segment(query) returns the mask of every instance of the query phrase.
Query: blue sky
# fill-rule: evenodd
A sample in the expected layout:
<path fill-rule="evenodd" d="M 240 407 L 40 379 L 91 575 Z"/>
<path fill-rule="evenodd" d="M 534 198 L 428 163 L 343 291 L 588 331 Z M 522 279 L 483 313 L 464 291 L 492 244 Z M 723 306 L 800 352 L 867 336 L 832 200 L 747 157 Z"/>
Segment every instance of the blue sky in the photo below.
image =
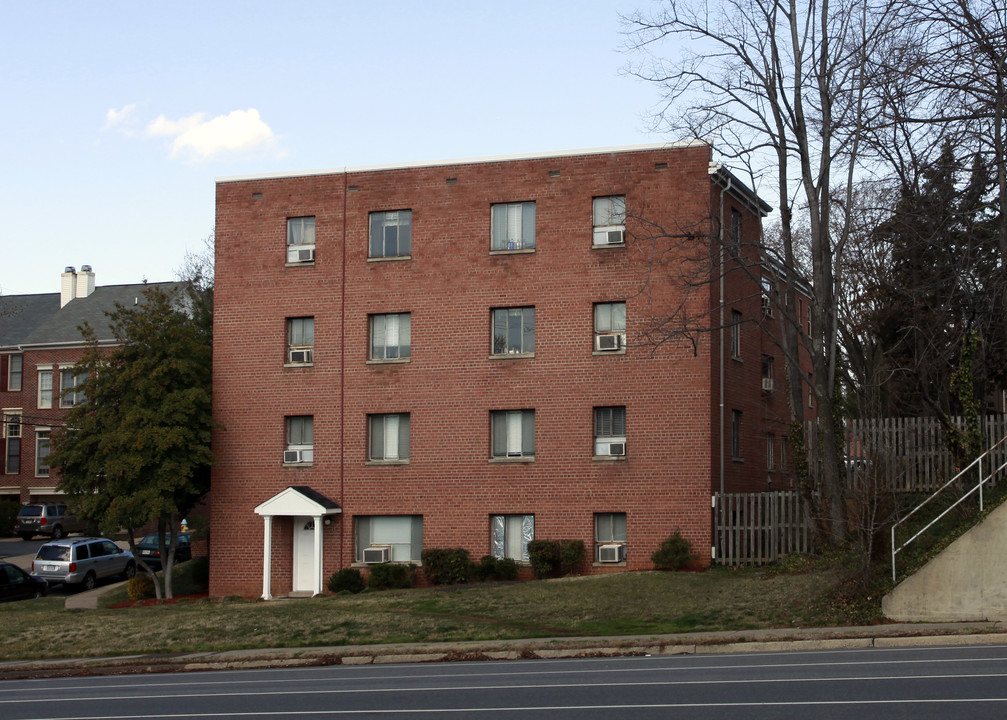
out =
<path fill-rule="evenodd" d="M 428 161 L 653 143 L 668 139 L 649 132 L 647 116 L 659 99 L 654 88 L 621 72 L 629 62 L 619 16 L 649 5 L 649 0 L 556 0 L 380 2 L 342 1 L 62 2 L 1 0 L 0 19 L 0 294 L 57 292 L 63 266 L 92 264 L 98 285 L 174 280 L 187 250 L 198 251 L 213 228 L 214 178 L 238 175 Z"/>

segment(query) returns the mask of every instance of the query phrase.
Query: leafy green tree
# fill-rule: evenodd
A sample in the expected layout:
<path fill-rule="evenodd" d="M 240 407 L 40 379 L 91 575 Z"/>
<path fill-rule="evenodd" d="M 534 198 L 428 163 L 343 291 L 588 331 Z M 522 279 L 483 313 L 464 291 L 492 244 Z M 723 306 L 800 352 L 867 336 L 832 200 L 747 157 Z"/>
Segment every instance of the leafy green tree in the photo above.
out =
<path fill-rule="evenodd" d="M 144 291 L 143 302 L 135 307 L 118 306 L 108 316 L 117 345 L 111 349 L 99 345 L 94 330 L 85 324 L 81 329 L 89 348 L 75 368 L 78 377 L 86 376 L 83 385 L 86 401 L 73 407 L 66 416 L 66 428 L 54 432 L 53 464 L 61 469 L 61 488 L 84 515 L 95 521 L 106 534 L 125 528 L 130 546 L 141 565 L 151 572 L 136 552 L 136 531 L 151 521 L 158 523 L 164 570 L 164 597 L 172 598 L 171 577 L 179 521 L 208 490 L 211 459 L 211 338 L 207 312 L 200 312 L 199 290 L 190 285 L 169 293 L 152 287 Z M 162 597 L 160 584 L 155 583 L 158 598 Z"/>

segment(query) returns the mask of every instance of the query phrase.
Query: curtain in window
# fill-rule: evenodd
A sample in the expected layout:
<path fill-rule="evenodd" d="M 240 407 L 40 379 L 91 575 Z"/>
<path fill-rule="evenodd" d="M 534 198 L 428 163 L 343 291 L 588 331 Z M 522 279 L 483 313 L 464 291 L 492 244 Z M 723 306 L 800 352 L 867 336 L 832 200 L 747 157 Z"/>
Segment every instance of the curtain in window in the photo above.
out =
<path fill-rule="evenodd" d="M 535 202 L 530 202 L 493 205 L 491 209 L 491 249 L 498 250 L 534 248 L 535 244 Z"/>
<path fill-rule="evenodd" d="M 626 435 L 625 407 L 600 407 L 595 409 L 595 433 L 596 437 L 620 437 Z"/>
<path fill-rule="evenodd" d="M 491 416 L 492 451 L 493 457 L 515 456 L 534 456 L 534 411 L 528 410 L 521 411 L 494 411 Z"/>
<path fill-rule="evenodd" d="M 493 515 L 491 519 L 491 554 L 495 557 L 501 558 L 506 557 L 522 562 L 528 562 L 529 558 L 527 550 L 528 543 L 534 539 L 534 515 Z"/>
<path fill-rule="evenodd" d="M 625 225 L 625 196 L 594 197 L 593 206 L 593 223 L 595 227 L 599 227 L 621 225 Z"/>
<path fill-rule="evenodd" d="M 615 543 L 622 543 L 626 542 L 626 513 L 599 513 L 595 515 L 595 534 L 596 542 L 600 544 Z"/>

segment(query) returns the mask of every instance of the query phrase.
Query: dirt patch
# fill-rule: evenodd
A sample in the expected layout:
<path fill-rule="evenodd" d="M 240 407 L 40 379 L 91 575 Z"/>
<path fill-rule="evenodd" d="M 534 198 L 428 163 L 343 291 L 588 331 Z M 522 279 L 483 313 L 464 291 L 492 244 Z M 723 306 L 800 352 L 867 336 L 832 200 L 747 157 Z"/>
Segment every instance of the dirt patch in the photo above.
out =
<path fill-rule="evenodd" d="M 206 600 L 208 597 L 208 593 L 198 593 L 178 596 L 168 599 L 162 599 L 150 598 L 138 600 L 129 600 L 109 606 L 109 609 L 119 609 L 137 607 L 145 607 L 159 605 L 166 605 L 189 604 Z"/>

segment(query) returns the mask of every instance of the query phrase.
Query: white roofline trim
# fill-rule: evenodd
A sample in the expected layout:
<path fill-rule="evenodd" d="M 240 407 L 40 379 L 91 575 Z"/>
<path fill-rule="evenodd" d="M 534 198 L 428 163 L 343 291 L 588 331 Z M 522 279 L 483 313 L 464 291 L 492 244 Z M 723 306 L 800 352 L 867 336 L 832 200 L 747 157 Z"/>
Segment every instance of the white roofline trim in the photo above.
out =
<path fill-rule="evenodd" d="M 540 159 L 571 157 L 577 156 L 616 153 L 636 152 L 706 146 L 711 146 L 707 142 L 696 140 L 685 141 L 564 151 L 496 156 L 480 158 L 458 159 L 429 162 L 404 163 L 294 172 L 285 172 L 219 177 L 214 180 L 217 184 L 258 180 L 275 179 L 369 172 L 430 167 L 438 167 Z"/>

